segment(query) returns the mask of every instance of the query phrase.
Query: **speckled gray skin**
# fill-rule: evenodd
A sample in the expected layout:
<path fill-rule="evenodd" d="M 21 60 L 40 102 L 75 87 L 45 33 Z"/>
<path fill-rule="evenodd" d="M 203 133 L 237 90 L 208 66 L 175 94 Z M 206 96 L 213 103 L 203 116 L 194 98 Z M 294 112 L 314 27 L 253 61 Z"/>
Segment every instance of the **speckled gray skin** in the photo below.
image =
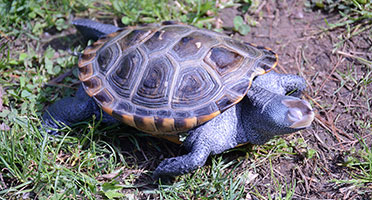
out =
<path fill-rule="evenodd" d="M 309 104 L 299 98 L 302 92 L 305 88 L 305 82 L 301 77 L 294 75 L 279 74 L 274 72 L 270 72 L 266 74 L 258 77 L 253 81 L 252 86 L 243 100 L 234 106 L 210 121 L 189 131 L 188 136 L 184 142 L 184 146 L 189 152 L 188 154 L 164 160 L 157 168 L 154 173 L 154 178 L 165 176 L 173 176 L 187 173 L 192 171 L 199 167 L 204 165 L 209 155 L 217 154 L 245 143 L 262 144 L 266 142 L 274 136 L 290 133 L 303 129 L 309 126 L 313 120 L 314 114 Z M 69 126 L 73 124 L 90 118 L 94 115 L 100 119 L 102 111 L 90 97 L 80 88 L 74 97 L 64 98 L 49 107 L 47 111 L 43 116 L 44 126 L 56 128 L 60 127 L 59 122 Z M 105 25 L 88 20 L 77 20 L 72 23 L 87 37 L 97 38 L 117 30 L 118 28 L 111 25 Z M 103 123 L 117 123 L 116 119 L 103 112 L 102 119 Z M 291 91 L 295 91 L 290 94 L 290 97 L 285 95 Z"/>

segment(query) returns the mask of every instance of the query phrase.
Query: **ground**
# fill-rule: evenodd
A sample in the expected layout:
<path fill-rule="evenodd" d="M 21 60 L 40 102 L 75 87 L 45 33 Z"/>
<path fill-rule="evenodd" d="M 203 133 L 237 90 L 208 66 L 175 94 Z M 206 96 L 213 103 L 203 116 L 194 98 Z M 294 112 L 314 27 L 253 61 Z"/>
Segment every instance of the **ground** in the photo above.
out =
<path fill-rule="evenodd" d="M 311 103 L 316 113 L 316 117 L 312 126 L 305 130 L 289 135 L 278 137 L 263 145 L 246 145 L 208 159 L 207 164 L 193 173 L 178 177 L 168 183 L 154 183 L 151 178 L 151 173 L 164 158 L 172 157 L 186 153 L 181 146 L 159 139 L 153 138 L 123 126 L 103 127 L 91 122 L 85 122 L 73 131 L 65 130 L 68 134 L 75 133 L 63 139 L 52 140 L 46 149 L 48 159 L 56 161 L 39 166 L 38 155 L 21 158 L 17 153 L 4 165 L 7 153 L 1 153 L 0 195 L 15 198 L 19 197 L 36 199 L 50 194 L 67 195 L 72 199 L 73 193 L 83 199 L 107 198 L 119 191 L 131 199 L 164 198 L 199 199 L 203 198 L 262 199 L 371 199 L 372 193 L 371 167 L 372 163 L 371 139 L 372 123 L 372 63 L 372 25 L 366 20 L 350 26 L 332 27 L 345 21 L 338 13 L 306 6 L 307 1 L 285 0 L 283 1 L 262 1 L 253 13 L 243 15 L 240 7 L 231 7 L 220 10 L 213 20 L 213 27 L 223 27 L 223 32 L 235 38 L 271 48 L 279 55 L 278 72 L 297 74 L 305 78 L 308 87 L 303 97 Z M 43 104 L 34 106 L 41 111 L 49 104 L 59 97 L 72 94 L 78 85 L 74 66 L 67 66 L 51 80 L 46 80 L 39 91 Z M 42 47 L 38 50 L 43 53 L 48 51 L 48 47 L 58 50 L 49 59 L 62 58 L 69 54 L 68 50 L 86 43 L 73 27 L 60 32 L 55 29 L 47 30 L 41 35 Z M 250 32 L 244 36 L 232 31 L 232 19 L 238 15 L 246 16 L 246 21 L 255 21 L 255 26 L 250 26 Z M 38 45 L 35 39 L 6 37 L 0 40 L 0 50 L 4 41 L 14 41 L 11 52 L 22 51 L 25 43 L 33 47 Z M 10 90 L 12 81 L 19 79 L 24 74 L 7 69 L 3 73 L 12 77 L 7 82 L 1 79 L 4 91 L 0 90 L 0 96 L 17 96 Z M 48 141 L 42 135 L 31 139 L 41 141 L 36 146 L 23 142 L 25 149 L 38 149 Z M 12 130 L 19 130 L 19 125 L 9 125 L 0 119 L 0 129 L 16 135 Z M 4 103 L 0 98 L 0 110 L 11 110 L 9 105 L 19 101 L 4 98 Z M 30 174 L 36 171 L 42 172 L 40 177 L 18 174 L 17 167 Z M 22 115 L 29 102 L 23 102 L 24 106 L 14 106 Z M 77 192 L 64 193 L 71 190 L 70 182 L 78 187 Z M 19 135 L 20 141 L 28 141 L 29 134 Z M 13 146 L 7 147 L 1 143 L 0 149 L 17 149 Z M 19 185 L 16 191 L 8 189 Z M 58 171 L 56 178 L 52 176 L 54 171 Z M 116 21 L 107 17 L 109 23 Z M 1 139 L 6 138 L 1 131 Z M 36 135 L 32 129 L 26 129 Z M 64 177 L 62 171 L 68 171 Z M 85 17 L 82 12 L 78 17 Z M 46 64 L 45 57 L 41 63 Z M 43 194 L 47 189 L 51 192 Z M 30 164 L 23 166 L 22 162 Z"/>
<path fill-rule="evenodd" d="M 340 19 L 334 14 L 324 14 L 319 11 L 305 12 L 303 1 L 278 1 L 265 4 L 261 10 L 263 17 L 246 37 L 236 36 L 247 41 L 271 47 L 280 56 L 278 71 L 285 73 L 293 73 L 298 74 L 305 78 L 308 86 L 305 96 L 312 104 L 316 112 L 316 118 L 311 128 L 284 138 L 289 141 L 294 137 L 302 137 L 310 149 L 316 150 L 316 159 L 308 159 L 299 148 L 295 154 L 288 157 L 279 157 L 271 162 L 275 177 L 289 181 L 297 180 L 294 198 L 299 199 L 333 199 L 337 198 L 341 199 L 370 198 L 372 189 L 369 183 L 369 192 L 362 197 L 358 195 L 358 190 L 347 184 L 336 186 L 332 180 L 339 180 L 348 179 L 350 169 L 342 166 L 353 149 L 361 150 L 361 145 L 358 140 L 364 137 L 367 146 L 371 147 L 371 128 L 361 128 L 362 123 L 370 123 L 371 111 L 372 85 L 360 86 L 365 78 L 370 76 L 371 69 L 354 59 L 349 54 L 356 55 L 368 60 L 372 59 L 370 31 L 355 37 L 341 44 L 336 50 L 335 45 L 338 41 L 343 29 L 327 30 L 326 18 L 330 24 Z M 259 175 L 255 181 L 262 188 L 269 187 L 265 184 L 272 182 L 271 176 L 265 176 L 270 168 L 265 165 L 260 168 Z M 228 9 L 223 12 L 231 15 L 235 11 Z"/>

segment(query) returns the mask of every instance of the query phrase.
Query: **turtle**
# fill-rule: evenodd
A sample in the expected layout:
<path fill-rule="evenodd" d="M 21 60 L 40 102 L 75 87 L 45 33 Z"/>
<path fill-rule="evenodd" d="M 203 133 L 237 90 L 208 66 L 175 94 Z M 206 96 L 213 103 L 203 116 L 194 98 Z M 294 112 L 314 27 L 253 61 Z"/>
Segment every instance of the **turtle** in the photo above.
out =
<path fill-rule="evenodd" d="M 258 145 L 263 144 L 275 136 L 296 132 L 310 126 L 314 118 L 314 112 L 308 101 L 301 99 L 302 92 L 306 87 L 304 79 L 298 75 L 277 73 L 273 69 L 278 63 L 278 55 L 269 48 L 234 39 L 224 34 L 176 22 L 167 22 L 122 28 L 86 19 L 76 19 L 72 23 L 85 37 L 96 41 L 84 50 L 78 61 L 79 77 L 81 84 L 74 97 L 64 97 L 48 107 L 43 116 L 44 127 L 57 128 L 71 125 L 90 118 L 94 115 L 105 124 L 122 123 L 154 136 L 163 137 L 177 143 L 181 134 L 186 137 L 182 142 L 187 154 L 165 159 L 158 166 L 153 173 L 154 178 L 182 175 L 191 172 L 205 164 L 209 155 L 218 154 L 243 144 L 249 143 Z"/>

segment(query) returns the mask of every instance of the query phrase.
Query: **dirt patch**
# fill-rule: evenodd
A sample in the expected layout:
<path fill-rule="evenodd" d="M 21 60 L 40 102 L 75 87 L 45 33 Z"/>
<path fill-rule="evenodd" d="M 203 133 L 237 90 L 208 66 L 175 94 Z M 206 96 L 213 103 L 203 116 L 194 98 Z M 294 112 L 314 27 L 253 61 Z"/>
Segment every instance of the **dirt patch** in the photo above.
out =
<path fill-rule="evenodd" d="M 360 145 L 357 137 L 363 138 L 368 142 L 367 146 L 371 146 L 370 128 L 361 128 L 361 123 L 366 122 L 372 115 L 370 108 L 372 104 L 371 84 L 361 85 L 360 83 L 371 69 L 353 59 L 348 54 L 356 55 L 371 61 L 372 54 L 369 50 L 372 45 L 369 33 L 365 32 L 342 43 L 335 50 L 335 45 L 340 41 L 339 37 L 344 30 L 340 29 L 325 31 L 322 27 L 326 27 L 325 18 L 330 23 L 338 20 L 337 15 L 326 15 L 319 12 L 304 12 L 304 1 L 267 1 L 261 10 L 263 18 L 258 20 L 259 25 L 253 28 L 247 36 L 233 35 L 237 38 L 260 45 L 269 47 L 279 54 L 279 72 L 297 74 L 305 78 L 308 88 L 304 96 L 311 102 L 317 113 L 315 122 L 312 127 L 300 133 L 305 140 L 309 148 L 316 150 L 318 159 L 309 159 L 296 155 L 285 158 L 280 157 L 272 162 L 274 173 L 281 183 L 296 180 L 294 199 L 344 199 L 367 198 L 359 194 L 359 190 L 348 184 L 335 184 L 333 180 L 346 180 L 350 178 L 350 169 L 342 166 L 353 148 L 360 149 Z M 263 191 L 275 191 L 274 187 L 267 186 L 274 182 L 270 176 L 263 176 L 270 173 L 270 167 L 267 165 L 260 168 L 260 180 L 256 180 L 257 188 Z M 232 7 L 221 11 L 221 19 L 229 26 L 230 14 L 236 12 Z M 371 193 L 371 188 L 361 193 Z M 288 141 L 294 136 L 287 136 Z"/>

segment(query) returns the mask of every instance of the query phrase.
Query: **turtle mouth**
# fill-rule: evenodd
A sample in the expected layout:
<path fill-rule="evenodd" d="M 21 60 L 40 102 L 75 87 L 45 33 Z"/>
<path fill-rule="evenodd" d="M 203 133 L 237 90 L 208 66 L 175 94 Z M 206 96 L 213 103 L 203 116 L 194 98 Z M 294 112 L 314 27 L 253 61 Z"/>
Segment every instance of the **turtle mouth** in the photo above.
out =
<path fill-rule="evenodd" d="M 314 119 L 315 114 L 311 107 L 311 105 L 306 101 L 299 99 L 286 99 L 281 101 L 283 104 L 288 107 L 287 119 L 291 122 L 290 128 L 298 129 L 302 129 L 310 126 L 312 122 Z"/>

